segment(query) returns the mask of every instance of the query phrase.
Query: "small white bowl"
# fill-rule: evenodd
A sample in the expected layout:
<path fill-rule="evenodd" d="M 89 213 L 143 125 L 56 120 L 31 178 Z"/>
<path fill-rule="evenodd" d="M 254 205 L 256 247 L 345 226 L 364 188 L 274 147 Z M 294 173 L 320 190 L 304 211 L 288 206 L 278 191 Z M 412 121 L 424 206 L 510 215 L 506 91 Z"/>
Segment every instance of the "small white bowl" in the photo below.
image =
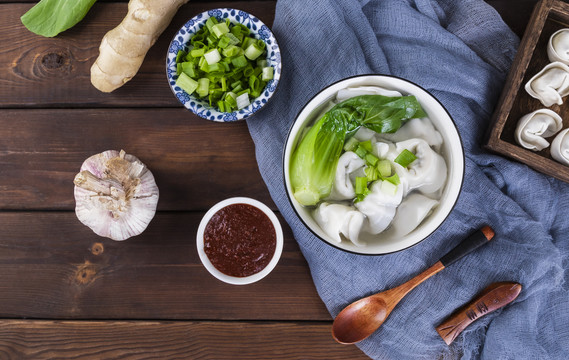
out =
<path fill-rule="evenodd" d="M 327 243 L 342 250 L 354 253 L 370 255 L 376 255 L 392 253 L 405 249 L 420 242 L 436 230 L 448 216 L 456 203 L 462 186 L 464 174 L 464 156 L 462 142 L 455 124 L 447 111 L 437 99 L 425 90 L 412 82 L 394 76 L 382 75 L 360 75 L 341 80 L 323 89 L 317 94 L 302 108 L 290 130 L 285 145 L 283 161 L 284 180 L 288 198 L 298 216 L 311 232 Z M 377 235 L 373 242 L 362 246 L 358 246 L 349 241 L 344 240 L 339 243 L 327 235 L 319 226 L 311 214 L 311 208 L 302 206 L 294 197 L 290 180 L 289 168 L 292 154 L 304 129 L 315 121 L 315 117 L 323 112 L 330 100 L 334 99 L 339 90 L 358 86 L 376 86 L 389 90 L 394 90 L 406 95 L 414 95 L 417 99 L 443 138 L 442 153 L 448 169 L 447 180 L 438 207 L 414 230 L 405 236 L 398 238 Z"/>
<path fill-rule="evenodd" d="M 220 280 L 227 283 L 237 285 L 243 285 L 253 283 L 260 280 L 269 274 L 276 266 L 281 256 L 284 242 L 282 228 L 278 219 L 272 210 L 262 203 L 254 199 L 243 197 L 234 197 L 222 201 L 213 206 L 203 217 L 198 228 L 197 237 L 197 248 L 200 259 L 205 268 L 215 277 Z M 243 277 L 236 277 L 225 274 L 214 267 L 204 250 L 204 233 L 206 226 L 214 214 L 225 207 L 234 204 L 245 204 L 253 206 L 262 211 L 270 220 L 274 228 L 276 235 L 276 245 L 274 254 L 268 265 L 259 272 L 249 276 Z"/>

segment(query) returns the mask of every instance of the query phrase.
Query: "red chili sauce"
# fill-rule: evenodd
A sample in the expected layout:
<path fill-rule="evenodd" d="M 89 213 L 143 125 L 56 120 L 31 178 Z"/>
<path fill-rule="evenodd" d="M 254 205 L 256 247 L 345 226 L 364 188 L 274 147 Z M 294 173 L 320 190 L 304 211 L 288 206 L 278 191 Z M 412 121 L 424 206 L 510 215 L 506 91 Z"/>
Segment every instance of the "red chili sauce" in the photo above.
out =
<path fill-rule="evenodd" d="M 274 254 L 276 246 L 276 232 L 272 223 L 268 216 L 258 208 L 247 204 L 232 204 L 221 209 L 214 214 L 205 227 L 204 236 L 204 251 L 214 267 L 226 275 L 237 277 L 246 277 L 259 272 L 267 266 Z"/>

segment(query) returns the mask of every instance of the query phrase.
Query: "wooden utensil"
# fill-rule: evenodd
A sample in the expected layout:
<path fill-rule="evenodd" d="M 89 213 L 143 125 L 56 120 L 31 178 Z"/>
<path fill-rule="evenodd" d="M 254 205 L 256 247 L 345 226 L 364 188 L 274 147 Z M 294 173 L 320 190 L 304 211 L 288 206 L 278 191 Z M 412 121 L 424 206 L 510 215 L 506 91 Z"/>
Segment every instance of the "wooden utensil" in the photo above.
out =
<path fill-rule="evenodd" d="M 334 339 L 338 342 L 344 344 L 351 344 L 365 339 L 380 327 L 395 307 L 404 296 L 421 283 L 432 276 L 476 249 L 493 238 L 494 232 L 491 227 L 485 226 L 464 240 L 432 266 L 405 283 L 397 287 L 359 300 L 349 305 L 340 312 L 334 321 L 332 328 L 332 334 Z"/>
<path fill-rule="evenodd" d="M 496 310 L 501 308 L 515 300 L 521 291 L 522 287 L 519 283 L 509 282 L 500 282 L 492 284 L 483 290 L 478 297 L 454 313 L 436 328 L 437 332 L 449 346 L 463 330 L 473 322 L 479 318 Z"/>

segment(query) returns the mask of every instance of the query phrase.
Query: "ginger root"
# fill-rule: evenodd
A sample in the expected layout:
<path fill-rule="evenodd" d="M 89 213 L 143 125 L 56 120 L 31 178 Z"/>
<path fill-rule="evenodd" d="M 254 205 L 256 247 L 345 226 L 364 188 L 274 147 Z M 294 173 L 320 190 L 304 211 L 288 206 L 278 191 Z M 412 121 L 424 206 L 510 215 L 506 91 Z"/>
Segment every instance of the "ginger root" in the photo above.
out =
<path fill-rule="evenodd" d="M 102 40 L 99 48 L 100 54 L 91 68 L 91 83 L 102 92 L 111 92 L 123 85 L 135 76 L 141 65 L 147 52 L 171 21 L 180 6 L 184 4 L 189 0 L 130 0 L 128 6 L 128 13 L 120 24 L 115 28 L 106 33 Z"/>

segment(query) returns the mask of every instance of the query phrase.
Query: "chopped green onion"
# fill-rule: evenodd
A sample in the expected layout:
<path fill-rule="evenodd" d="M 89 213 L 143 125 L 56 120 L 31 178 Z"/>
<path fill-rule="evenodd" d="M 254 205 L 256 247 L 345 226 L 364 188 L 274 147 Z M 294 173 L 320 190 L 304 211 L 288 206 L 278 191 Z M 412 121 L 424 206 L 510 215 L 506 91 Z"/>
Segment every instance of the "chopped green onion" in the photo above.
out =
<path fill-rule="evenodd" d="M 186 93 L 191 94 L 196 90 L 198 86 L 198 82 L 191 78 L 186 74 L 182 72 L 176 81 L 176 85 L 183 89 Z"/>
<path fill-rule="evenodd" d="M 237 95 L 234 93 L 230 91 L 225 94 L 225 102 L 231 106 L 232 108 L 236 108 L 237 107 L 237 103 L 236 101 Z"/>
<path fill-rule="evenodd" d="M 235 57 L 239 55 L 242 55 L 243 51 L 244 50 L 235 45 L 230 45 L 221 51 L 224 57 L 231 58 Z"/>
<path fill-rule="evenodd" d="M 193 78 L 197 77 L 197 73 L 193 63 L 187 62 L 185 62 L 181 64 L 182 68 L 181 70 L 185 73 L 192 78 Z"/>
<path fill-rule="evenodd" d="M 399 185 L 400 183 L 400 179 L 397 173 L 396 173 L 389 177 L 386 177 L 385 180 L 390 182 L 391 183 L 395 185 Z"/>
<path fill-rule="evenodd" d="M 187 56 L 187 53 L 185 51 L 181 50 L 179 51 L 178 52 L 176 58 L 176 63 L 179 63 L 183 61 L 181 60 Z"/>
<path fill-rule="evenodd" d="M 198 85 L 196 91 L 200 97 L 204 97 L 208 95 L 209 93 L 209 86 L 210 80 L 207 78 L 201 78 L 197 81 Z"/>
<path fill-rule="evenodd" d="M 263 57 L 266 53 L 266 45 L 263 40 L 254 38 L 247 27 L 242 24 L 234 24 L 227 18 L 220 20 L 210 16 L 206 21 L 204 26 L 191 38 L 187 47 L 176 54 L 176 70 L 178 77 L 183 73 L 197 84 L 192 91 L 197 97 L 208 100 L 210 105 L 216 107 L 223 112 L 228 112 L 248 106 L 253 99 L 261 95 L 268 81 L 274 78 L 274 70 Z M 226 95 L 231 92 L 231 96 Z"/>
<path fill-rule="evenodd" d="M 217 19 L 215 17 L 211 17 L 207 19 L 205 25 L 208 31 L 211 32 L 212 32 L 213 26 L 218 23 Z"/>
<path fill-rule="evenodd" d="M 248 93 L 244 93 L 236 97 L 237 108 L 240 109 L 241 109 L 250 105 L 249 96 L 249 94 Z"/>
<path fill-rule="evenodd" d="M 379 175 L 377 170 L 375 167 L 371 166 L 367 166 L 364 170 L 365 173 L 367 178 L 368 182 L 372 182 L 375 181 L 379 179 Z"/>
<path fill-rule="evenodd" d="M 356 177 L 355 180 L 355 193 L 360 195 L 364 193 L 367 188 L 367 184 L 368 180 L 367 177 Z"/>
<path fill-rule="evenodd" d="M 205 59 L 209 65 L 215 64 L 221 60 L 221 56 L 218 50 L 216 48 L 205 53 L 204 56 Z"/>
<path fill-rule="evenodd" d="M 205 48 L 201 48 L 197 49 L 195 48 L 190 51 L 190 56 L 195 58 L 203 56 L 205 53 Z"/>
<path fill-rule="evenodd" d="M 381 191 L 384 192 L 384 193 L 392 196 L 396 194 L 397 190 L 397 185 L 394 184 L 388 181 L 382 181 L 381 184 Z"/>
<path fill-rule="evenodd" d="M 404 167 L 408 167 L 411 163 L 417 159 L 417 157 L 410 151 L 406 149 L 404 149 L 395 159 L 394 161 Z"/>
<path fill-rule="evenodd" d="M 267 66 L 269 67 L 264 67 L 262 68 L 262 72 L 261 79 L 264 81 L 268 81 L 273 79 L 274 70 L 273 67 Z"/>
<path fill-rule="evenodd" d="M 249 46 L 255 42 L 253 38 L 247 37 L 243 39 L 241 46 L 244 50 L 248 48 Z"/>
<path fill-rule="evenodd" d="M 242 68 L 247 66 L 248 64 L 248 62 L 244 55 L 240 55 L 232 59 L 232 64 L 237 68 Z"/>
<path fill-rule="evenodd" d="M 263 52 L 264 48 L 260 47 L 257 42 L 255 42 L 251 44 L 245 49 L 245 54 L 244 54 L 248 59 L 253 60 L 257 59 Z"/>
<path fill-rule="evenodd" d="M 214 35 L 218 38 L 227 33 L 229 33 L 229 29 L 226 23 L 220 23 L 215 25 L 213 25 L 211 30 Z"/>
<path fill-rule="evenodd" d="M 358 144 L 358 140 L 356 138 L 352 137 L 350 137 L 345 143 L 343 148 L 345 152 L 346 151 L 354 151 L 356 148 Z"/>
<path fill-rule="evenodd" d="M 391 176 L 392 172 L 391 164 L 389 160 L 383 159 L 378 162 L 377 167 L 379 174 L 382 178 L 386 178 L 390 176 Z"/>
<path fill-rule="evenodd" d="M 364 159 L 368 152 L 367 151 L 361 144 L 360 142 L 354 152 L 361 158 Z"/>
<path fill-rule="evenodd" d="M 365 160 L 369 165 L 374 166 L 379 162 L 379 158 L 374 155 L 370 153 L 367 153 L 365 157 Z"/>
<path fill-rule="evenodd" d="M 360 145 L 368 152 L 372 152 L 372 147 L 371 140 L 367 140 L 367 141 L 360 142 Z"/>

